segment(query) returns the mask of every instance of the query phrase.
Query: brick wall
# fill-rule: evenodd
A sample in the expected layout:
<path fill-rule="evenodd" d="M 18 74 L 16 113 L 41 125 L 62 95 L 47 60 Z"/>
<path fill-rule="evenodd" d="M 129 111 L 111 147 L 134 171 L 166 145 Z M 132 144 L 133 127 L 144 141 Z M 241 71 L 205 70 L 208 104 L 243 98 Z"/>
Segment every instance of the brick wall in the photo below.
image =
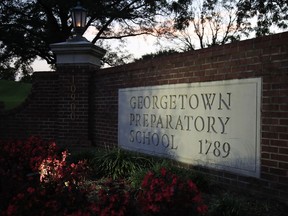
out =
<path fill-rule="evenodd" d="M 91 146 L 93 140 L 91 133 L 93 114 L 90 107 L 94 107 L 90 99 L 93 99 L 90 85 L 93 73 L 95 73 L 95 67 L 87 65 L 69 66 L 65 65 L 58 68 L 57 72 L 42 72 L 34 73 L 32 90 L 29 96 L 21 106 L 9 111 L 0 111 L 0 139 L 21 138 L 25 138 L 33 135 L 40 136 L 44 139 L 52 139 L 56 141 L 58 146 L 69 147 L 84 147 Z"/>
<path fill-rule="evenodd" d="M 202 169 L 214 179 L 225 184 L 243 188 L 250 188 L 254 191 L 277 197 L 287 202 L 288 192 L 288 41 L 288 32 L 276 35 L 249 40 L 226 45 L 172 55 L 107 69 L 97 70 L 93 67 L 80 65 L 61 66 L 56 73 L 35 73 L 34 82 L 31 94 L 25 103 L 18 108 L 9 112 L 0 111 L 0 138 L 23 137 L 31 135 L 39 135 L 47 139 L 53 138 L 60 144 L 71 146 L 89 146 L 91 143 L 98 146 L 116 146 L 118 142 L 117 136 L 118 126 L 118 89 L 123 88 L 169 84 L 202 82 L 261 77 L 263 82 L 262 91 L 261 132 L 261 178 L 257 179 L 209 169 Z"/>
<path fill-rule="evenodd" d="M 60 66 L 57 71 L 58 75 L 59 88 L 58 97 L 58 108 L 59 106 L 57 123 L 58 127 L 58 133 L 57 140 L 60 145 L 78 147 L 90 146 L 92 139 L 90 139 L 90 119 L 89 115 L 92 116 L 89 107 L 91 103 L 89 97 L 90 93 L 91 94 L 89 85 L 92 78 L 92 68 L 88 66 Z"/>
<path fill-rule="evenodd" d="M 205 49 L 182 53 L 126 65 L 119 67 L 104 69 L 97 73 L 95 79 L 95 112 L 94 120 L 95 124 L 94 135 L 94 141 L 98 146 L 117 145 L 118 115 L 118 89 L 122 88 L 147 86 L 182 83 L 191 83 L 223 80 L 262 77 L 263 82 L 262 97 L 261 128 L 261 179 L 255 179 L 248 177 L 238 176 L 234 174 L 207 169 L 204 171 L 209 173 L 216 180 L 233 186 L 252 188 L 254 192 L 259 192 L 279 197 L 286 201 L 288 200 L 288 33 L 284 33 L 271 36 L 254 39 Z"/>
<path fill-rule="evenodd" d="M 20 138 L 24 138 L 32 135 L 41 136 L 47 139 L 54 139 L 57 134 L 57 127 L 56 123 L 58 106 L 57 97 L 54 96 L 58 94 L 58 76 L 56 73 L 46 72 L 39 73 L 35 73 L 33 79 L 33 86 L 30 95 L 22 105 L 8 112 L 0 111 L 0 139 Z"/>

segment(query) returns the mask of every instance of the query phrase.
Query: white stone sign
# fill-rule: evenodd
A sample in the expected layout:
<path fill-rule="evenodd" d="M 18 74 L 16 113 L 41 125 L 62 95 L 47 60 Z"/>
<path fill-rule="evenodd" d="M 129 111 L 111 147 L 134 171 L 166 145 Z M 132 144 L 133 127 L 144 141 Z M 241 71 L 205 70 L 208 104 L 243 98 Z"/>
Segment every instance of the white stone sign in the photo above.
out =
<path fill-rule="evenodd" d="M 186 163 L 214 168 L 255 177 L 259 177 L 260 169 L 260 124 L 261 82 L 261 78 L 252 78 L 254 79 L 233 80 L 199 83 L 168 85 L 134 88 L 120 89 L 118 98 L 119 102 L 118 112 L 118 143 L 121 148 L 156 155 L 165 156 Z"/>

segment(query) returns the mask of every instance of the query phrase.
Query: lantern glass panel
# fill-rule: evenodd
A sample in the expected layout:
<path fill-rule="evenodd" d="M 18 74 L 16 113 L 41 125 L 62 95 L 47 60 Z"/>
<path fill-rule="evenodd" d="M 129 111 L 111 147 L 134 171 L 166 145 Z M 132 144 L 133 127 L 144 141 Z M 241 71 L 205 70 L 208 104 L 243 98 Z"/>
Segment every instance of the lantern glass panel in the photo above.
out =
<path fill-rule="evenodd" d="M 77 6 L 71 10 L 72 21 L 73 23 L 74 28 L 84 28 L 86 24 L 86 18 L 87 14 L 85 9 L 78 5 L 79 6 Z"/>

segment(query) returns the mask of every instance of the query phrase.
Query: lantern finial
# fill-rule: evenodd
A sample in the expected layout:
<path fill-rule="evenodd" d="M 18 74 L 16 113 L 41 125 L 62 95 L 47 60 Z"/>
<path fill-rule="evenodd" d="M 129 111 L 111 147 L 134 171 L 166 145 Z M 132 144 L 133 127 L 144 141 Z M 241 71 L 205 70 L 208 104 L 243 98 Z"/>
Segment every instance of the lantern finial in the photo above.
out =
<path fill-rule="evenodd" d="M 77 6 L 71 9 L 71 15 L 73 27 L 73 31 L 75 32 L 76 36 L 73 37 L 72 40 L 81 40 L 85 39 L 82 35 L 85 29 L 86 23 L 87 14 L 87 10 L 81 6 L 79 0 L 77 3 Z"/>

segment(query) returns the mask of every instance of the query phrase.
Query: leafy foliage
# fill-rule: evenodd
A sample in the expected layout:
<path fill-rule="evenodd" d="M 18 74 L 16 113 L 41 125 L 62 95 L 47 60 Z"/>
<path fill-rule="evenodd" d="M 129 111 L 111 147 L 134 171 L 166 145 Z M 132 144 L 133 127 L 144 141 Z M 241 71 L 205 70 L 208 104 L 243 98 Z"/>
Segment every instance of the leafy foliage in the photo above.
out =
<path fill-rule="evenodd" d="M 255 29 L 256 31 L 256 36 L 261 36 L 266 35 L 271 33 L 271 27 L 276 26 L 282 29 L 287 29 L 288 25 L 288 2 L 285 0 L 272 0 L 274 1 L 268 0 L 240 0 L 237 5 L 239 9 L 238 12 L 238 22 L 239 24 L 246 20 L 250 18 L 257 17 L 257 25 Z"/>
<path fill-rule="evenodd" d="M 47 142 L 37 137 L 33 136 L 29 138 L 24 140 L 12 140 L 4 141 L 0 140 L 0 170 L 1 180 L 3 181 L 1 187 L 4 183 L 6 188 L 0 188 L 2 193 L 0 198 L 4 199 L 0 203 L 0 209 L 2 204 L 6 204 L 7 201 L 21 191 L 33 185 L 39 181 L 38 168 L 43 160 L 49 156 L 55 155 L 56 151 L 56 147 L 55 143 L 51 142 Z"/>
<path fill-rule="evenodd" d="M 157 57 L 166 56 L 170 55 L 171 54 L 178 53 L 178 51 L 171 49 L 167 50 L 161 50 L 157 52 L 143 55 L 142 57 L 134 61 L 144 60 L 153 59 Z"/>
<path fill-rule="evenodd" d="M 123 215 L 129 202 L 130 198 L 129 192 L 125 190 L 124 184 L 116 184 L 110 180 L 97 181 L 92 184 L 85 184 L 89 169 L 85 161 L 79 161 L 76 163 L 68 163 L 66 159 L 69 155 L 67 151 L 63 151 L 59 154 L 55 142 L 46 142 L 39 138 L 35 137 L 31 137 L 26 140 L 1 141 L 0 162 L 0 171 L 1 177 L 7 177 L 7 181 L 3 181 L 0 186 L 11 186 L 15 187 L 15 182 L 21 186 L 12 191 L 8 187 L 7 195 L 1 187 L 0 194 L 1 201 L 0 210 L 2 216 L 11 215 Z"/>
<path fill-rule="evenodd" d="M 177 31 L 172 32 L 171 34 L 166 36 L 167 42 L 172 42 L 172 44 L 182 51 L 193 50 L 197 48 L 204 48 L 212 46 L 221 45 L 231 42 L 237 41 L 249 35 L 252 31 L 250 20 L 243 19 L 238 23 L 238 9 L 237 1 L 233 0 L 198 0 L 189 5 L 187 15 L 185 22 L 185 26 Z"/>
<path fill-rule="evenodd" d="M 204 203 L 197 183 L 190 177 L 191 173 L 177 167 L 168 160 L 151 157 L 145 158 L 154 164 L 146 163 L 148 169 L 139 171 L 143 174 L 137 187 L 132 187 L 127 179 L 119 179 L 105 178 L 95 179 L 88 175 L 89 168 L 84 160 L 78 161 L 87 157 L 89 162 L 95 153 L 82 153 L 68 161 L 70 154 L 66 151 L 60 151 L 54 142 L 47 142 L 37 137 L 31 137 L 23 140 L 0 141 L 0 211 L 2 216 L 11 215 L 100 215 L 106 216 L 135 215 L 197 215 L 207 212 L 207 207 Z M 227 215 L 268 216 L 272 215 L 283 216 L 287 214 L 287 205 L 274 201 L 245 194 L 228 192 L 226 187 L 214 194 L 204 195 L 205 203 L 209 205 L 209 211 L 204 215 Z M 191 176 L 198 176 L 198 172 Z"/>
<path fill-rule="evenodd" d="M 144 168 L 151 167 L 152 165 L 151 161 L 148 159 L 140 155 L 135 154 L 131 152 L 125 151 L 117 148 L 112 150 L 106 151 L 105 152 L 101 151 L 96 155 L 92 162 L 92 168 L 94 169 L 98 176 L 103 177 L 109 177 L 113 179 L 124 178 L 129 176 L 139 171 Z"/>
<path fill-rule="evenodd" d="M 288 11 L 287 1 L 279 0 L 272 1 L 268 0 L 254 1 L 246 0 L 196 0 L 187 6 L 185 13 L 182 13 L 180 24 L 174 23 L 181 27 L 158 39 L 158 45 L 172 48 L 179 51 L 185 51 L 214 46 L 221 45 L 257 36 L 261 36 L 285 30 L 288 26 L 288 21 L 287 9 Z M 182 7 L 176 4 L 175 10 Z"/>
<path fill-rule="evenodd" d="M 156 36 L 165 35 L 178 38 L 182 50 L 191 50 L 195 48 L 195 43 L 187 30 L 192 26 L 197 37 L 201 48 L 239 40 L 242 35 L 246 36 L 255 30 L 257 36 L 266 35 L 271 32 L 271 27 L 276 26 L 282 29 L 287 29 L 288 11 L 287 1 L 283 0 L 203 0 L 198 2 L 191 0 L 115 0 L 108 1 L 91 0 L 82 0 L 81 4 L 88 9 L 88 20 L 86 30 L 90 26 L 94 35 L 91 42 L 104 45 L 103 41 L 118 39 L 123 39 L 133 36 L 148 34 Z M 38 57 L 53 65 L 55 61 L 55 56 L 50 50 L 49 44 L 63 42 L 72 35 L 72 28 L 69 10 L 76 5 L 77 0 L 68 1 L 62 0 L 1 0 L 0 5 L 0 79 L 13 79 L 17 76 L 30 76 L 33 72 L 30 64 Z M 107 46 L 107 55 L 104 59 L 108 65 L 117 65 L 125 63 L 131 57 L 121 48 L 111 52 L 111 47 Z M 257 26 L 253 30 L 250 21 L 257 16 Z M 174 30 L 183 30 L 178 33 Z"/>
<path fill-rule="evenodd" d="M 1 203 L 0 204 L 1 215 L 64 215 L 101 215 L 105 216 L 120 215 L 146 215 L 146 203 L 142 200 L 146 200 L 145 183 L 150 180 L 145 178 L 142 183 L 142 189 L 143 193 L 136 193 L 132 189 L 127 181 L 119 179 L 103 178 L 90 180 L 88 175 L 89 169 L 85 161 L 79 161 L 76 163 L 69 163 L 67 159 L 69 155 L 67 151 L 63 151 L 59 154 L 57 150 L 58 148 L 54 142 L 46 142 L 36 137 L 31 137 L 26 140 L 1 141 L 0 160 L 0 172 L 3 177 L 7 177 L 7 181 L 0 183 L 1 187 L 11 184 L 15 187 L 14 180 L 21 186 L 14 191 L 8 190 L 9 194 L 5 193 L 6 189 L 1 188 L 0 192 Z M 167 180 L 161 183 L 161 188 L 168 188 L 171 193 L 171 204 L 176 206 L 174 208 L 183 211 L 182 204 L 180 209 L 178 207 L 178 203 L 185 203 L 189 205 L 186 209 L 191 209 L 191 204 L 194 210 L 198 212 L 202 212 L 206 211 L 206 206 L 202 204 L 202 200 L 199 192 L 196 186 L 191 180 L 183 184 L 179 178 L 163 172 L 164 167 L 158 175 Z M 133 157 L 127 153 L 117 151 L 116 157 L 123 162 L 126 155 L 130 157 L 130 162 Z M 148 160 L 138 157 L 137 162 L 141 161 L 149 165 Z M 172 176 L 174 192 L 172 192 L 170 182 Z M 134 172 L 134 171 L 123 169 L 123 171 Z M 160 203 L 155 200 L 157 206 Z M 109 159 L 116 158 L 108 156 Z M 149 204 L 154 201 L 150 199 Z M 27 178 L 30 179 L 27 183 Z"/>
<path fill-rule="evenodd" d="M 211 216 L 239 216 L 247 214 L 243 211 L 243 206 L 242 206 L 240 201 L 236 198 L 230 194 L 227 194 L 227 193 L 222 196 L 224 197 L 219 197 L 211 206 Z"/>
<path fill-rule="evenodd" d="M 13 78 L 13 70 L 19 71 L 20 68 L 23 73 L 30 71 L 29 66 L 37 56 L 47 61 L 48 64 L 55 64 L 55 57 L 51 51 L 49 45 L 53 43 L 63 42 L 69 38 L 72 34 L 72 25 L 69 17 L 70 9 L 76 5 L 77 0 L 68 1 L 64 0 L 1 0 L 0 5 L 0 66 L 2 77 L 6 77 Z M 82 6 L 88 9 L 88 20 L 86 30 L 90 25 L 94 30 L 94 37 L 91 43 L 101 42 L 101 40 L 114 39 L 120 39 L 132 36 L 146 34 L 163 34 L 171 29 L 163 25 L 159 24 L 159 17 L 163 17 L 170 15 L 168 19 L 175 19 L 181 21 L 185 13 L 186 7 L 192 0 L 125 0 L 98 1 L 90 0 L 81 0 Z M 176 4 L 182 7 L 171 7 Z"/>
<path fill-rule="evenodd" d="M 99 180 L 87 182 L 86 185 L 88 185 L 89 192 L 88 197 L 88 201 L 91 203 L 90 208 L 95 215 L 112 215 L 116 216 L 125 215 L 134 215 L 133 212 L 135 208 L 133 205 L 133 198 L 126 181 L 115 180 L 103 178 Z"/>

